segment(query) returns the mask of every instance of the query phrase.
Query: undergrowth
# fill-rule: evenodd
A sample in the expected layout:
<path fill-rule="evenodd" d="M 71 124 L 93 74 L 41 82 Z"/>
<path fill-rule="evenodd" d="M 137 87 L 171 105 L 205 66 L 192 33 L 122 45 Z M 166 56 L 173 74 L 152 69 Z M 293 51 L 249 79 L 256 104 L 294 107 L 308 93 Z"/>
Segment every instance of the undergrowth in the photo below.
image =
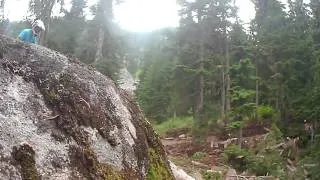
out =
<path fill-rule="evenodd" d="M 191 129 L 193 125 L 193 118 L 191 117 L 178 117 L 174 118 L 171 118 L 164 122 L 163 123 L 154 125 L 154 129 L 162 136 L 165 136 L 169 131 L 183 129 Z"/>

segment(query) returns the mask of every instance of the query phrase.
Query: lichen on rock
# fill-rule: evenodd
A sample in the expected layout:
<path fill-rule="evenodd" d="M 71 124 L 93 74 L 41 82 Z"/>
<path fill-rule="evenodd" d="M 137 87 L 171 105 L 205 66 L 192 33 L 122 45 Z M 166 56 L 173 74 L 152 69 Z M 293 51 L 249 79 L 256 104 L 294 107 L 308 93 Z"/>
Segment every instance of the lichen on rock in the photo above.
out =
<path fill-rule="evenodd" d="M 11 174 L 20 175 L 21 179 L 106 179 L 150 179 L 151 175 L 160 179 L 172 179 L 172 174 L 159 138 L 154 132 L 150 125 L 144 117 L 136 103 L 123 91 L 118 88 L 113 81 L 95 70 L 84 65 L 70 60 L 66 57 L 54 51 L 35 45 L 28 45 L 5 37 L 0 35 L 0 74 L 2 78 L 0 82 L 0 145 L 4 147 L 0 152 L 0 156 L 8 157 L 7 161 L 0 161 L 0 167 L 7 167 L 0 172 L 0 177 L 7 177 Z M 25 161 L 31 166 L 27 167 Z M 22 141 L 27 143 L 21 145 Z"/>

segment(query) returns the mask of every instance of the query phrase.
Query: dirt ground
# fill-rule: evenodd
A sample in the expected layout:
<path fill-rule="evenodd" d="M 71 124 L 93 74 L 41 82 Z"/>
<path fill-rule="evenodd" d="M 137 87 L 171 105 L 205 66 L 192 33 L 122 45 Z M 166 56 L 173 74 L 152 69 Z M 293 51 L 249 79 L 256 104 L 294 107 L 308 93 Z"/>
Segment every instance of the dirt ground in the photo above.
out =
<path fill-rule="evenodd" d="M 217 137 L 213 136 L 208 136 L 205 141 L 200 144 L 193 143 L 191 137 L 186 137 L 181 138 L 177 137 L 173 138 L 163 138 L 162 143 L 164 146 L 169 159 L 197 180 L 202 180 L 201 173 L 208 172 L 221 172 L 223 177 L 230 167 L 224 164 L 222 154 L 224 146 L 233 143 L 237 144 L 237 141 L 227 140 L 222 140 Z M 256 142 L 261 141 L 264 137 L 264 135 L 255 135 L 248 137 L 244 137 L 242 141 L 243 146 L 249 146 L 247 147 L 255 146 Z"/>

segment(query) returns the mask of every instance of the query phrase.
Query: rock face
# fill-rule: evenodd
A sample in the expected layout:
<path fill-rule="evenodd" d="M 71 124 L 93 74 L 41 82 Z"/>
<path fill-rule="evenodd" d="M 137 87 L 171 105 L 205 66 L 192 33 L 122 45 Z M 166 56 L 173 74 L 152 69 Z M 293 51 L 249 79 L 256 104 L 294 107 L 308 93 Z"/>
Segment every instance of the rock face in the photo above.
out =
<path fill-rule="evenodd" d="M 134 96 L 134 91 L 136 90 L 136 86 L 135 83 L 136 83 L 134 79 L 130 73 L 127 69 L 128 68 L 122 68 L 121 70 L 120 68 L 119 79 L 119 87 L 125 90 L 129 95 Z"/>
<path fill-rule="evenodd" d="M 117 88 L 111 80 L 88 66 L 83 65 L 75 59 L 70 59 L 54 51 L 35 45 L 27 45 L 0 35 L 0 179 L 111 179 L 174 179 L 159 138 L 141 113 L 138 107 L 125 92 Z"/>

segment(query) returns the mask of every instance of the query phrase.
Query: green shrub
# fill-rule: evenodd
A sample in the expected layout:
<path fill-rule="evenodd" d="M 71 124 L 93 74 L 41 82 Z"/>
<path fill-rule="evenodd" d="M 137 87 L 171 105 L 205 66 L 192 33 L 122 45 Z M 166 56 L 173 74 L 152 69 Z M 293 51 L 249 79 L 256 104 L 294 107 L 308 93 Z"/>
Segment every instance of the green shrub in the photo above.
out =
<path fill-rule="evenodd" d="M 255 119 L 256 109 L 256 104 L 254 103 L 245 103 L 233 109 L 232 113 L 231 114 L 231 118 L 233 115 L 233 119 L 237 121 L 241 120 L 242 121 L 254 120 Z M 237 119 L 237 115 L 241 115 L 241 118 L 239 119 Z"/>
<path fill-rule="evenodd" d="M 202 174 L 202 178 L 205 180 L 222 180 L 223 178 L 221 173 L 219 172 L 214 172 L 202 171 L 201 174 Z"/>
<path fill-rule="evenodd" d="M 190 128 L 191 129 L 193 125 L 193 118 L 191 117 L 179 117 L 175 118 L 170 118 L 169 120 L 162 122 L 164 123 L 157 124 L 153 126 L 156 131 L 157 132 L 161 135 L 163 136 L 168 132 L 171 130 L 178 129 L 186 128 Z"/>
<path fill-rule="evenodd" d="M 198 145 L 199 145 L 205 142 L 205 138 L 209 130 L 208 126 L 198 125 L 194 125 L 192 128 L 192 137 L 193 143 L 197 144 Z"/>
<path fill-rule="evenodd" d="M 250 164 L 252 161 L 252 154 L 248 151 L 244 150 L 240 148 L 236 145 L 230 145 L 232 146 L 228 146 L 223 153 L 224 160 L 234 168 L 238 171 L 240 171 L 242 172 L 248 169 Z"/>
<path fill-rule="evenodd" d="M 269 144 L 273 142 L 273 143 L 277 143 L 275 142 L 283 139 L 283 135 L 282 131 L 278 128 L 276 124 L 272 124 L 271 127 L 270 131 L 271 129 L 271 131 L 265 139 L 267 141 L 272 141 L 270 142 L 269 143 Z"/>
<path fill-rule="evenodd" d="M 257 156 L 252 159 L 253 160 L 249 166 L 248 170 L 258 176 L 263 176 L 269 174 L 269 175 L 278 176 L 283 176 L 282 172 L 285 172 L 283 171 L 284 163 L 282 157 L 281 157 L 279 152 L 275 151 L 270 152 L 266 153 L 265 153 L 262 155 Z"/>
<path fill-rule="evenodd" d="M 314 144 L 309 148 L 304 153 L 300 162 L 299 161 L 300 167 L 303 167 L 308 173 L 309 180 L 310 179 L 320 179 L 320 170 L 319 172 L 320 166 L 320 145 L 320 141 L 315 141 L 315 144 Z"/>
<path fill-rule="evenodd" d="M 244 126 L 244 122 L 242 121 L 235 121 L 233 122 L 228 125 L 227 124 L 226 130 L 231 131 L 235 129 L 238 129 Z"/>
<path fill-rule="evenodd" d="M 257 110 L 258 118 L 262 120 L 271 120 L 275 117 L 276 113 L 275 109 L 270 106 L 258 106 Z"/>
<path fill-rule="evenodd" d="M 198 160 L 203 158 L 206 157 L 207 154 L 204 152 L 197 152 L 193 154 L 192 157 L 193 159 L 197 159 Z"/>
<path fill-rule="evenodd" d="M 280 126 L 283 133 L 285 137 L 299 136 L 300 137 L 306 134 L 305 133 L 305 132 L 303 123 L 297 123 L 293 122 L 289 124 L 290 125 L 284 123 Z"/>
<path fill-rule="evenodd" d="M 243 171 L 247 171 L 254 174 L 258 176 L 272 175 L 273 176 L 280 177 L 284 176 L 284 162 L 278 151 L 274 151 L 264 152 L 260 154 L 254 154 L 253 152 L 242 149 L 235 145 L 231 145 L 224 151 L 223 156 L 227 163 L 228 163 L 234 168 L 238 171 L 243 172 Z"/>

